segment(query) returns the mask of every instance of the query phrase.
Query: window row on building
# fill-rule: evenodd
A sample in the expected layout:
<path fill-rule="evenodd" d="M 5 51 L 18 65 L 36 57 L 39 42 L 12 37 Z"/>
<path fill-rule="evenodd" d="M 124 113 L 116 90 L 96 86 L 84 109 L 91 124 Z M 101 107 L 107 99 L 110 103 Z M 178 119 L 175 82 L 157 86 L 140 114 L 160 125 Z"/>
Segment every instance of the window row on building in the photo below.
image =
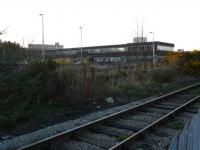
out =
<path fill-rule="evenodd" d="M 41 44 L 30 44 L 28 45 L 29 49 L 36 50 L 44 50 L 42 49 L 46 50 L 50 50 L 63 49 L 63 45 L 59 45 L 59 43 L 55 43 L 55 45 L 43 44 L 45 45 Z"/>
<path fill-rule="evenodd" d="M 168 46 L 158 45 L 157 48 L 157 50 L 166 51 L 174 51 L 174 47 Z"/>
<path fill-rule="evenodd" d="M 138 45 L 136 46 L 129 46 L 128 49 L 130 51 L 151 51 L 153 49 L 153 45 Z M 155 49 L 155 46 L 154 47 Z"/>
<path fill-rule="evenodd" d="M 118 48 L 116 47 L 112 47 L 114 48 L 94 48 L 90 49 L 89 47 L 89 49 L 83 48 L 82 51 L 84 53 L 107 53 L 118 52 L 122 52 L 126 51 L 126 47 L 122 47 Z M 74 50 L 70 49 L 65 51 L 64 53 L 67 54 L 71 55 L 72 54 L 76 54 L 81 52 L 81 48 L 76 48 L 78 49 L 72 49 Z"/>
<path fill-rule="evenodd" d="M 81 56 L 81 52 L 83 54 L 82 56 L 85 57 L 98 57 L 98 56 L 102 57 L 107 56 L 105 57 L 110 57 L 115 56 L 113 57 L 126 56 L 149 56 L 152 54 L 153 50 L 153 44 L 154 46 L 155 54 L 157 54 L 159 56 L 165 55 L 167 53 L 165 52 L 173 51 L 174 49 L 174 44 L 161 42 L 145 42 L 141 43 L 133 43 L 114 45 L 95 46 L 91 47 L 85 47 L 79 48 L 81 47 L 75 48 L 69 48 L 58 50 L 60 49 L 46 51 L 46 52 L 52 56 L 60 55 L 67 57 L 71 57 L 76 58 L 81 57 Z"/>

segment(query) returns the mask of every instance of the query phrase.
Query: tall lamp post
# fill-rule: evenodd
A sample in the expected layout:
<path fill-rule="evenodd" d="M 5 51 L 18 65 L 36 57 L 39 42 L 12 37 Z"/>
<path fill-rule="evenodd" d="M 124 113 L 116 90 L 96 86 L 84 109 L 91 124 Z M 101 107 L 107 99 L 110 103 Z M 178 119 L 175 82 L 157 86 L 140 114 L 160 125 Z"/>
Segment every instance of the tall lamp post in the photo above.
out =
<path fill-rule="evenodd" d="M 82 58 L 82 26 L 80 26 L 81 34 L 81 60 Z"/>
<path fill-rule="evenodd" d="M 153 36 L 153 41 L 152 45 L 153 55 L 153 66 L 155 63 L 155 53 L 154 40 L 154 32 L 148 32 L 151 33 Z"/>
<path fill-rule="evenodd" d="M 43 47 L 42 51 L 43 49 L 42 54 L 42 58 L 44 62 L 45 57 L 44 46 L 44 19 L 43 18 L 44 14 L 42 14 L 38 15 L 42 17 L 42 41 Z"/>

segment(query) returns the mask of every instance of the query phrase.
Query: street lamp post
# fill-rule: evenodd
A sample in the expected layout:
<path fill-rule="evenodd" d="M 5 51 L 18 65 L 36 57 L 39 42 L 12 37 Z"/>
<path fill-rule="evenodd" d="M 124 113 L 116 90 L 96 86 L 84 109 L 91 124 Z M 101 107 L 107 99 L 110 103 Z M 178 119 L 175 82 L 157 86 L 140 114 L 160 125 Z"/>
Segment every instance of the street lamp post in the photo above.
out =
<path fill-rule="evenodd" d="M 82 26 L 80 26 L 81 34 L 81 61 L 82 59 Z"/>
<path fill-rule="evenodd" d="M 151 33 L 153 36 L 153 41 L 152 45 L 153 55 L 153 66 L 155 63 L 155 53 L 154 40 L 154 32 L 148 32 Z"/>
<path fill-rule="evenodd" d="M 42 58 L 44 62 L 45 57 L 44 46 L 44 19 L 43 18 L 44 14 L 40 14 L 41 17 L 42 15 L 42 41 L 43 47 L 42 51 L 43 49 L 42 54 Z"/>

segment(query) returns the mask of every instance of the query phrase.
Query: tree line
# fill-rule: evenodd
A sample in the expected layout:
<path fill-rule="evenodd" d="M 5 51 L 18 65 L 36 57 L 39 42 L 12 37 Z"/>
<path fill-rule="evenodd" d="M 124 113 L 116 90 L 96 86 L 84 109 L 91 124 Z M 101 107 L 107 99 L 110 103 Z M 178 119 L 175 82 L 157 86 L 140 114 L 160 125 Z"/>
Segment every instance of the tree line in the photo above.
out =
<path fill-rule="evenodd" d="M 38 51 L 31 50 L 27 48 L 23 48 L 19 43 L 8 41 L 1 41 L 0 39 L 0 62 L 13 63 L 14 63 L 22 61 L 29 61 L 33 59 L 41 59 L 41 53 L 43 52 L 36 50 Z"/>

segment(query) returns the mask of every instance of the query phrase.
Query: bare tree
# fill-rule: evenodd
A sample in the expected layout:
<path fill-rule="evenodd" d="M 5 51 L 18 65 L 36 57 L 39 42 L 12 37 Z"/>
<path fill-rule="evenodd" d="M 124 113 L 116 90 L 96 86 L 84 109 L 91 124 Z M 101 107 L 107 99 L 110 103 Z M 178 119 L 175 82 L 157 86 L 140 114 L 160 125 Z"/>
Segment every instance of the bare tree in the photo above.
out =
<path fill-rule="evenodd" d="M 9 26 L 7 26 L 4 30 L 0 31 L 0 35 L 6 34 L 7 33 L 6 30 L 7 30 Z"/>

